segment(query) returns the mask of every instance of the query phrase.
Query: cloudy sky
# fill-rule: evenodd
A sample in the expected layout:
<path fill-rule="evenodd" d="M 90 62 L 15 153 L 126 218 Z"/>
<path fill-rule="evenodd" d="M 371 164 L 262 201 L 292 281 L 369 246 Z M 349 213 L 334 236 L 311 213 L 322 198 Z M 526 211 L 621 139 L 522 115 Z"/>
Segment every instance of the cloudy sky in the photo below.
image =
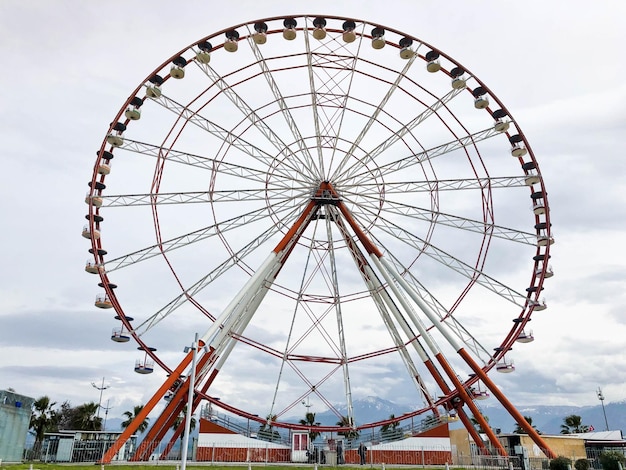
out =
<path fill-rule="evenodd" d="M 406 32 L 436 46 L 472 70 L 511 110 L 532 146 L 546 182 L 556 243 L 551 253 L 555 277 L 547 281 L 545 295 L 550 308 L 533 317 L 532 327 L 536 340 L 515 355 L 516 373 L 493 378 L 518 405 L 548 404 L 597 405 L 595 390 L 601 387 L 608 402 L 626 399 L 626 370 L 624 305 L 626 212 L 624 147 L 623 136 L 626 125 L 626 66 L 622 57 L 626 33 L 619 22 L 626 12 L 626 4 L 605 0 L 592 3 L 566 0 L 515 2 L 489 0 L 441 5 L 441 1 L 395 1 L 392 8 L 373 1 L 316 2 L 305 9 L 302 2 L 272 1 L 242 1 L 210 7 L 207 2 L 117 1 L 106 2 L 4 0 L 0 5 L 0 51 L 5 62 L 0 99 L 3 141 L 0 210 L 5 226 L 0 247 L 0 388 L 13 388 L 21 394 L 77 404 L 100 399 L 92 383 L 108 385 L 102 396 L 113 417 L 147 400 L 163 379 L 163 373 L 140 377 L 131 370 L 140 353 L 129 346 L 122 350 L 109 340 L 113 320 L 93 307 L 93 298 L 99 291 L 93 278 L 84 272 L 87 244 L 80 234 L 86 211 L 84 197 L 97 151 L 112 120 L 129 95 L 152 70 L 177 51 L 214 32 L 250 20 L 274 16 L 306 14 L 355 17 Z M 170 339 L 173 350 L 180 349 L 193 340 L 190 330 L 174 324 Z M 412 403 L 408 394 L 362 386 L 362 394 L 378 394 Z"/>

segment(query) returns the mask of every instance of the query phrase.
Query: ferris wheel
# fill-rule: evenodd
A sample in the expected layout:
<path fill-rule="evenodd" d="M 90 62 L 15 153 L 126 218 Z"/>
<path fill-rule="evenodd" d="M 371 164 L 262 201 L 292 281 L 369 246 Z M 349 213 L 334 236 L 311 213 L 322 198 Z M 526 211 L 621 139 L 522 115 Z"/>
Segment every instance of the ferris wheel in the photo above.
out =
<path fill-rule="evenodd" d="M 190 375 L 195 375 L 196 406 L 202 399 L 247 419 L 295 430 L 303 399 L 318 412 L 329 410 L 337 416 L 337 426 L 320 426 L 319 430 L 361 430 L 379 426 L 386 421 L 368 422 L 354 412 L 354 399 L 369 395 L 401 396 L 415 404 L 413 411 L 397 419 L 430 416 L 439 420 L 460 418 L 472 433 L 469 415 L 482 419 L 475 401 L 493 395 L 519 423 L 521 416 L 489 377 L 491 371 L 514 372 L 513 354 L 532 341 L 531 314 L 545 309 L 544 281 L 553 275 L 549 262 L 553 239 L 546 188 L 535 156 L 516 119 L 485 83 L 449 55 L 416 37 L 385 26 L 351 18 L 312 15 L 268 18 L 239 24 L 207 36 L 171 56 L 147 75 L 122 104 L 98 150 L 85 201 L 89 208 L 83 234 L 91 243 L 86 271 L 100 277 L 95 306 L 113 311 L 117 325 L 110 339 L 138 346 L 136 373 L 163 372 L 164 382 L 145 411 L 166 395 L 171 399 L 152 429 L 166 427 L 172 409 L 183 406 Z M 199 362 L 190 366 L 190 355 L 171 361 L 194 334 L 200 332 Z M 539 435 L 527 425 L 529 434 L 549 452 Z"/>

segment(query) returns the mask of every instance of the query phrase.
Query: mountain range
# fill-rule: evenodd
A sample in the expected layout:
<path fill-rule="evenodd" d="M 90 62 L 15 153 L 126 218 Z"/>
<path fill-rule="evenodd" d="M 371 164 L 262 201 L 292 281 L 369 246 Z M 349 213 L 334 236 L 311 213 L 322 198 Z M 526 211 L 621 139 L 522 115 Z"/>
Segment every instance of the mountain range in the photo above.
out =
<path fill-rule="evenodd" d="M 581 417 L 583 424 L 591 426 L 597 431 L 605 431 L 608 423 L 609 430 L 621 430 L 626 435 L 626 400 L 613 402 L 604 405 L 604 411 L 602 405 L 590 406 L 551 406 L 545 405 L 521 406 L 517 407 L 521 414 L 532 418 L 532 424 L 540 431 L 545 434 L 559 434 L 565 417 L 571 415 L 577 415 Z M 355 416 L 360 417 L 359 421 L 368 422 L 382 420 L 387 418 L 392 414 L 398 416 L 415 408 L 396 404 L 390 401 L 375 397 L 368 397 L 363 399 L 355 400 L 353 405 Z M 487 417 L 492 428 L 499 429 L 503 433 L 512 433 L 516 426 L 515 421 L 501 405 L 493 400 L 477 402 L 482 413 Z M 336 424 L 336 416 L 330 412 L 316 413 L 316 419 L 322 424 Z M 339 411 L 343 411 L 340 406 Z"/>
<path fill-rule="evenodd" d="M 607 427 L 611 430 L 620 430 L 626 436 L 626 400 L 604 404 L 604 410 L 601 405 L 591 406 L 552 406 L 544 405 L 522 406 L 517 407 L 521 414 L 532 418 L 532 423 L 542 434 L 559 434 L 565 417 L 571 415 L 577 415 L 581 417 L 583 424 L 591 426 L 597 431 L 604 431 Z M 384 399 L 372 396 L 353 401 L 354 415 L 357 419 L 357 423 L 378 421 L 386 419 L 391 415 L 399 416 L 416 408 L 405 405 L 400 405 Z M 479 403 L 481 411 L 487 418 L 492 428 L 498 429 L 503 433 L 512 433 L 515 427 L 515 423 L 506 410 L 493 400 L 489 400 L 495 403 L 483 402 Z M 332 411 L 316 412 L 316 420 L 322 425 L 335 425 L 339 419 Z M 106 429 L 112 431 L 121 429 L 122 418 L 110 418 L 107 422 Z M 286 421 L 297 422 L 304 417 L 305 411 L 301 415 L 286 419 Z M 340 413 L 345 414 L 345 409 L 338 405 L 337 409 Z M 232 423 L 237 422 L 237 418 L 230 417 L 228 421 Z M 242 421 L 239 426 L 245 430 L 246 422 Z M 459 422 L 451 426 L 461 426 Z M 411 424 L 405 421 L 402 426 Z M 310 411 L 315 412 L 314 406 Z"/>

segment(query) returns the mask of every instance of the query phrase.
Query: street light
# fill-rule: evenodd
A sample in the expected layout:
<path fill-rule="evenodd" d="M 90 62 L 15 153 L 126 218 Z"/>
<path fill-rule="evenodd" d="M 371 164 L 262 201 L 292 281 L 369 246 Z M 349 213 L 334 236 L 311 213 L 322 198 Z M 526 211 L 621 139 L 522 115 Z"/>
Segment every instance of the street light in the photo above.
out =
<path fill-rule="evenodd" d="M 606 413 L 604 405 L 604 400 L 605 398 L 600 387 L 598 387 L 597 394 L 598 399 L 601 401 L 602 408 L 604 416 L 606 428 L 606 431 L 609 431 L 609 427 Z"/>
<path fill-rule="evenodd" d="M 107 399 L 107 404 L 106 408 L 105 406 L 101 407 L 105 410 L 105 415 L 104 422 L 102 428 L 103 431 L 106 431 L 106 426 L 108 414 L 108 411 L 114 407 L 112 407 L 109 406 L 109 399 Z"/>
<path fill-rule="evenodd" d="M 101 386 L 96 385 L 93 381 L 91 384 L 93 387 L 100 391 L 98 406 L 97 413 L 97 418 L 99 418 L 99 414 L 101 406 L 102 396 L 102 391 L 110 387 L 110 385 L 105 386 L 104 383 L 105 378 L 103 376 Z"/>
<path fill-rule="evenodd" d="M 181 453 L 181 470 L 185 470 L 186 466 L 190 429 L 192 411 L 194 394 L 197 358 L 198 342 L 198 333 L 195 333 L 194 341 L 190 347 L 185 347 L 184 350 L 187 353 L 193 350 L 191 368 L 189 380 L 189 386 L 188 399 L 183 440 L 183 447 Z M 203 351 L 208 352 L 208 350 L 205 346 Z"/>

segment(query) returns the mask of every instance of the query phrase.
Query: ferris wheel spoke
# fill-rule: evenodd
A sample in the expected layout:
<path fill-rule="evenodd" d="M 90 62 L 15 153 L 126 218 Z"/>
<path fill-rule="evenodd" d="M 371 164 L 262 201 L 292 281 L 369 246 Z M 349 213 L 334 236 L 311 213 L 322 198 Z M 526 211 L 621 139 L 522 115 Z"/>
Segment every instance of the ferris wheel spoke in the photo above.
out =
<path fill-rule="evenodd" d="M 255 128 L 259 130 L 278 152 L 277 154 L 286 157 L 290 156 L 289 147 L 265 122 L 264 118 L 258 115 L 242 97 L 238 95 L 234 89 L 225 82 L 224 78 L 220 75 L 211 67 L 206 64 L 197 64 L 208 77 L 211 78 L 220 89 L 223 94 L 232 102 L 239 111 L 244 111 L 244 120 L 249 121 Z M 308 180 L 311 176 L 312 165 L 306 165 L 298 159 L 288 158 L 284 158 L 282 162 L 305 180 Z M 298 139 L 298 145 L 302 148 L 304 143 Z M 282 172 L 280 176 L 286 176 Z M 270 156 L 270 159 L 276 157 Z"/>
<path fill-rule="evenodd" d="M 342 361 L 342 369 L 344 384 L 344 388 L 346 399 L 347 413 L 346 415 L 350 422 L 354 423 L 354 418 L 352 396 L 352 390 L 348 362 L 347 360 L 348 356 L 346 345 L 342 305 L 340 302 L 336 302 L 334 306 L 340 350 Z M 337 274 L 337 264 L 333 242 L 332 217 L 325 219 L 326 225 L 326 236 L 329 241 L 329 258 L 331 281 L 331 292 L 334 298 L 339 299 L 340 297 L 339 282 Z M 331 210 L 331 214 L 334 212 L 336 215 L 337 211 Z"/>
<path fill-rule="evenodd" d="M 308 169 L 308 176 L 315 181 L 323 179 L 323 174 L 319 172 L 320 168 L 315 163 L 310 153 L 298 128 L 296 121 L 289 110 L 289 106 L 286 103 L 280 88 L 274 78 L 270 69 L 257 44 L 253 41 L 251 36 L 247 37 L 252 51 L 271 91 L 278 105 L 286 123 L 301 154 L 304 160 L 301 170 Z M 286 144 L 282 143 L 281 150 L 287 148 Z M 269 132 L 269 126 L 266 126 Z M 254 122 L 258 121 L 255 118 Z"/>
<path fill-rule="evenodd" d="M 160 159 L 163 158 L 166 151 L 168 162 L 174 162 L 228 175 L 243 178 L 247 180 L 257 181 L 265 185 L 267 178 L 267 168 L 262 168 L 258 169 L 233 163 L 227 160 L 220 160 L 216 158 L 207 157 L 185 152 L 175 149 L 165 149 L 159 146 L 126 138 L 124 144 L 119 148 L 123 150 Z M 285 187 L 292 184 L 294 177 L 285 175 L 272 180 L 273 184 L 284 183 Z M 255 155 L 263 154 L 257 147 L 251 146 L 246 153 L 256 159 Z M 265 154 L 263 158 L 271 158 Z"/>
<path fill-rule="evenodd" d="M 306 300 L 306 288 L 312 283 L 316 276 L 320 276 L 328 283 L 328 276 L 324 269 L 324 262 L 328 256 L 328 252 L 324 251 L 321 255 L 316 248 L 312 237 L 306 249 L 306 258 L 302 272 L 302 279 L 300 283 L 300 287 L 295 294 L 296 302 L 294 308 L 293 320 L 294 320 L 299 310 L 303 310 L 305 315 L 309 318 L 310 324 L 299 336 L 294 339 L 292 332 L 287 336 L 284 355 L 290 356 L 294 351 L 313 331 L 317 331 L 333 353 L 338 363 L 341 357 L 340 348 L 327 331 L 322 324 L 322 320 L 332 312 L 335 297 L 330 295 L 324 303 L 329 304 L 322 312 L 316 313 Z M 319 230 L 317 226 L 313 230 Z"/>
<path fill-rule="evenodd" d="M 103 196 L 103 202 L 102 207 L 122 207 L 151 205 L 153 206 L 175 204 L 205 203 L 266 201 L 270 198 L 273 203 L 281 203 L 285 201 L 305 198 L 310 195 L 310 190 L 297 190 L 286 188 L 273 189 L 267 188 L 262 189 L 250 189 L 190 192 L 162 193 L 164 192 L 142 194 L 110 195 Z"/>
<path fill-rule="evenodd" d="M 453 89 L 430 106 L 393 134 L 383 142 L 366 154 L 367 156 L 363 161 L 361 166 L 353 166 L 332 176 L 334 180 L 342 181 L 349 180 L 354 177 L 360 169 L 376 159 L 380 155 L 395 144 L 406 135 L 430 117 L 434 115 L 449 102 L 457 96 L 463 90 Z M 462 141 L 459 138 L 457 142 Z"/>
<path fill-rule="evenodd" d="M 314 116 L 320 154 L 323 147 L 331 149 L 328 166 L 324 165 L 325 169 L 332 167 L 340 137 L 345 116 L 348 109 L 348 102 L 354 76 L 357 59 L 352 55 L 345 53 L 345 46 L 335 41 L 323 42 L 314 52 L 310 48 L 310 44 L 307 40 L 307 63 L 311 93 L 316 112 Z M 324 172 L 325 178 L 329 177 Z"/>
<path fill-rule="evenodd" d="M 162 242 L 108 261 L 105 266 L 107 272 L 112 272 L 118 269 L 126 267 L 179 248 L 185 247 L 225 232 L 239 228 L 244 227 L 248 224 L 268 217 L 266 206 L 211 225 Z M 278 205 L 272 208 L 277 215 L 286 212 L 293 212 L 293 207 L 289 206 L 281 207 Z"/>
<path fill-rule="evenodd" d="M 439 179 L 416 181 L 405 181 L 399 182 L 389 181 L 385 181 L 383 186 L 386 195 L 401 194 L 423 192 L 429 193 L 433 191 L 482 190 L 488 186 L 490 189 L 527 187 L 524 176 L 496 177 L 491 177 L 479 178 Z M 380 183 L 363 181 L 356 185 L 341 185 L 342 193 L 353 197 L 362 195 L 359 188 L 365 191 L 370 190 L 377 190 L 381 185 Z"/>
<path fill-rule="evenodd" d="M 466 263 L 438 248 L 429 242 L 415 235 L 393 222 L 382 217 L 378 217 L 378 228 L 389 235 L 420 252 L 471 281 L 481 285 L 501 297 L 521 307 L 526 303 L 528 297 L 499 282 L 477 268 Z"/>
<path fill-rule="evenodd" d="M 410 204 L 396 202 L 386 198 L 384 204 L 384 213 L 397 215 L 462 230 L 465 230 L 483 235 L 521 243 L 534 246 L 537 241 L 537 237 L 536 233 L 525 232 L 516 229 L 500 226 L 488 221 L 471 219 L 415 206 Z M 358 194 L 365 201 L 358 204 L 359 208 L 363 213 L 367 213 L 372 217 L 376 217 L 380 201 L 377 196 L 364 194 Z"/>
<path fill-rule="evenodd" d="M 431 161 L 436 158 L 456 151 L 501 134 L 501 132 L 490 127 L 481 131 L 448 142 L 417 153 L 402 157 L 397 160 L 377 166 L 377 170 L 384 176 L 419 165 L 427 161 Z M 360 167 L 355 166 L 352 172 L 346 172 L 339 181 L 341 181 L 339 188 L 343 188 L 343 185 L 358 185 L 370 179 L 372 174 L 368 171 L 357 172 Z M 368 158 L 372 157 L 371 153 Z"/>
<path fill-rule="evenodd" d="M 398 89 L 402 80 L 405 79 L 406 75 L 416 59 L 417 55 L 413 55 L 407 62 L 401 72 L 398 73 L 395 81 L 391 84 L 383 97 L 375 107 L 374 111 L 354 141 L 341 162 L 338 165 L 335 172 L 340 175 L 352 156 L 374 124 L 378 122 L 378 116 L 382 113 L 394 92 Z"/>
<path fill-rule="evenodd" d="M 275 157 L 258 148 L 245 140 L 239 135 L 225 129 L 214 122 L 191 110 L 165 95 L 160 95 L 162 96 L 153 100 L 165 108 L 180 117 L 183 121 L 191 123 L 206 131 L 218 139 L 222 147 L 232 146 L 252 157 L 268 168 L 272 166 Z M 294 174 L 306 175 L 306 170 L 301 166 L 294 166 L 292 161 L 289 159 L 283 159 L 283 165 L 276 168 L 276 174 L 286 178 L 294 178 Z M 282 147 L 279 152 L 285 152 L 286 147 Z"/>
<path fill-rule="evenodd" d="M 376 274 L 367 258 L 352 240 L 340 218 L 336 216 L 337 224 L 340 231 L 349 248 L 350 253 L 356 266 L 358 266 L 363 279 L 378 310 L 384 323 L 417 391 L 422 395 L 426 403 L 433 405 L 432 399 L 423 379 L 422 379 L 414 362 L 410 355 L 398 329 L 393 321 L 392 316 L 403 331 L 407 339 L 407 344 L 412 344 L 423 360 L 427 357 L 416 336 L 413 332 L 405 317 L 401 313 L 396 303 Z"/>
<path fill-rule="evenodd" d="M 322 148 L 322 133 L 320 125 L 320 121 L 321 117 L 319 112 L 318 103 L 318 93 L 316 89 L 315 82 L 316 76 L 313 65 L 313 54 L 311 49 L 310 38 L 307 29 L 305 25 L 305 47 L 307 59 L 307 66 L 309 85 L 309 90 L 311 97 L 311 108 L 314 127 L 315 131 L 316 147 L 318 160 L 318 164 L 321 174 L 325 175 L 326 174 Z"/>
<path fill-rule="evenodd" d="M 458 339 L 484 363 L 488 363 L 492 356 L 490 352 L 473 336 L 451 312 L 447 310 L 435 296 L 415 277 L 410 268 L 404 265 L 394 254 L 392 250 L 388 250 L 382 242 L 375 237 L 373 237 L 377 244 L 385 251 L 387 260 L 393 265 L 396 271 L 402 274 L 408 284 L 412 286 L 414 290 L 429 308 L 439 317 L 440 321 L 445 321 Z"/>
<path fill-rule="evenodd" d="M 250 242 L 236 253 L 222 261 L 217 267 L 197 281 L 183 292 L 177 296 L 158 311 L 148 318 L 140 325 L 135 329 L 142 334 L 155 326 L 188 301 L 190 297 L 196 295 L 233 267 L 239 265 L 249 255 L 263 245 L 278 232 L 279 228 L 271 226 L 257 237 Z M 294 209 L 285 217 L 290 220 L 294 214 L 299 211 Z"/>
<path fill-rule="evenodd" d="M 288 333 L 285 340 L 284 349 L 281 356 L 277 350 L 275 356 L 281 358 L 279 369 L 277 373 L 275 390 L 271 408 L 273 409 L 276 403 L 279 387 L 283 377 L 285 365 L 289 364 L 297 374 L 299 371 L 291 361 L 290 352 L 294 350 L 319 324 L 319 320 L 311 321 L 311 324 L 299 338 L 293 341 L 294 331 L 294 327 L 299 310 L 304 310 L 311 320 L 316 317 L 313 311 L 299 296 L 295 303 Z M 303 292 L 309 280 L 307 275 L 308 269 L 312 259 L 313 250 L 308 249 L 300 282 L 300 292 Z M 301 374 L 303 379 L 312 387 L 305 374 Z M 304 398 L 303 395 L 297 399 Z"/>

